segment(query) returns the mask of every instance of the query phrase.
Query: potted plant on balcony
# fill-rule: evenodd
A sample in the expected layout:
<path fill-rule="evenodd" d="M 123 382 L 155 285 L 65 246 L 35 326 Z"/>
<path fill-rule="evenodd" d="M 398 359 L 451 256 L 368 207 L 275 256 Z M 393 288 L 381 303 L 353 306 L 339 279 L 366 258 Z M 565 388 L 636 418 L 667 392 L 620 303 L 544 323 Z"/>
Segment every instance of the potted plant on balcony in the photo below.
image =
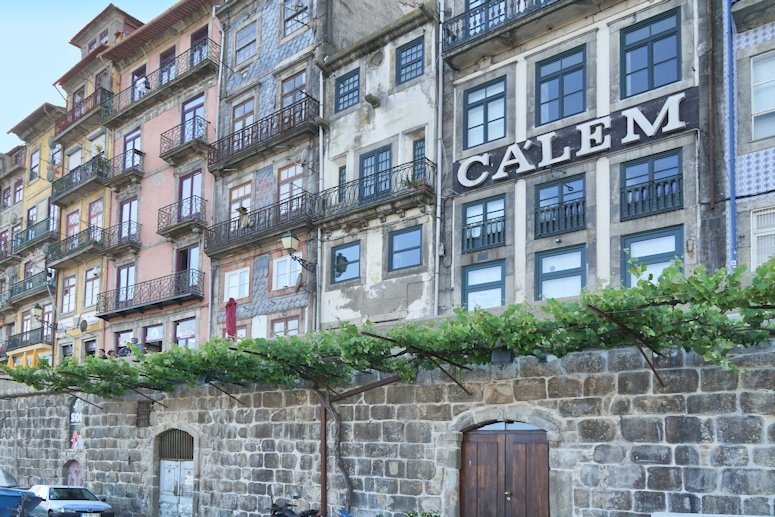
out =
<path fill-rule="evenodd" d="M 412 176 L 413 177 L 408 177 L 403 180 L 403 183 L 406 187 L 415 189 L 420 190 L 430 191 L 430 185 L 426 182 L 425 178 L 420 178 Z"/>

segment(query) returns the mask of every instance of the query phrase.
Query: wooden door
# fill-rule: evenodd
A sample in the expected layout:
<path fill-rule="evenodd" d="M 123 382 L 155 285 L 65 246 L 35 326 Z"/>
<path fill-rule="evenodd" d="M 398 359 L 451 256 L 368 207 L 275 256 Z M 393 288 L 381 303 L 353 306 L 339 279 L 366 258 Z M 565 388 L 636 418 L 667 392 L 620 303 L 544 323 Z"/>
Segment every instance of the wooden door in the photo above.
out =
<path fill-rule="evenodd" d="M 544 430 L 477 430 L 464 435 L 461 453 L 461 517 L 549 517 L 549 485 L 548 444 Z"/>

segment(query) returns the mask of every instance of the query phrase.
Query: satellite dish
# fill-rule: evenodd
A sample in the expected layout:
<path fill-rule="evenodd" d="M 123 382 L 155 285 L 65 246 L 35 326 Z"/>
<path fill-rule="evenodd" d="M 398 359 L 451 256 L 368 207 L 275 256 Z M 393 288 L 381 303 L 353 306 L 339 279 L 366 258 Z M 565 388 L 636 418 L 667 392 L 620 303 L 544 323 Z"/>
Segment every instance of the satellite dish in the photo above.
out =
<path fill-rule="evenodd" d="M 81 320 L 79 324 L 79 328 L 81 332 L 85 332 L 88 326 L 88 322 L 85 320 Z"/>

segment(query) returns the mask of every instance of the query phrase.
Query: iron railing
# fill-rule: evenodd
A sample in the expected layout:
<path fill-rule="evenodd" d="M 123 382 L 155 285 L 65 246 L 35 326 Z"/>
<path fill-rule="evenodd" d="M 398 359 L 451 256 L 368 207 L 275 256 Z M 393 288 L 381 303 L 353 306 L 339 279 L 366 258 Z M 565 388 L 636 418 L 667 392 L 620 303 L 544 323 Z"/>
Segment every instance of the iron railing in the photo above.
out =
<path fill-rule="evenodd" d="M 683 207 L 683 192 L 682 185 L 683 181 L 681 174 L 624 187 L 621 190 L 621 221 L 658 213 L 676 210 Z"/>
<path fill-rule="evenodd" d="M 4 239 L 0 241 L 0 262 L 10 257 L 14 256 L 12 245 L 12 239 Z"/>
<path fill-rule="evenodd" d="M 77 167 L 61 178 L 54 181 L 52 185 L 52 197 L 56 198 L 63 195 L 96 178 L 103 182 L 108 175 L 110 162 L 102 156 L 95 156 L 87 162 Z"/>
<path fill-rule="evenodd" d="M 212 166 L 224 161 L 246 150 L 266 143 L 286 132 L 312 122 L 319 110 L 319 104 L 317 100 L 308 96 L 254 123 L 220 139 L 209 146 L 208 164 Z"/>
<path fill-rule="evenodd" d="M 584 199 L 580 199 L 538 208 L 535 212 L 535 237 L 541 237 L 574 231 L 582 229 L 586 227 L 586 208 Z"/>
<path fill-rule="evenodd" d="M 56 218 L 47 218 L 27 228 L 13 237 L 13 251 L 16 252 L 21 249 L 47 237 L 52 236 L 56 237 L 58 234 L 58 227 L 59 223 Z"/>
<path fill-rule="evenodd" d="M 479 38 L 560 0 L 492 0 L 467 11 L 444 22 L 442 30 L 442 51 L 446 52 L 464 44 Z"/>
<path fill-rule="evenodd" d="M 42 343 L 47 344 L 52 344 L 52 330 L 48 324 L 49 323 L 44 322 L 44 326 L 26 331 L 21 333 L 11 335 L 6 343 L 5 351 L 8 352 L 29 346 Z"/>
<path fill-rule="evenodd" d="M 163 155 L 193 140 L 199 140 L 207 145 L 207 131 L 209 122 L 201 117 L 197 116 L 193 118 L 185 121 L 181 124 L 170 129 L 161 134 L 160 147 L 160 155 Z"/>
<path fill-rule="evenodd" d="M 134 221 L 125 221 L 103 230 L 103 237 L 104 249 L 107 250 L 121 246 L 127 245 L 140 246 L 140 233 L 141 225 Z"/>
<path fill-rule="evenodd" d="M 435 181 L 436 165 L 426 158 L 404 164 L 325 190 L 318 195 L 318 201 L 316 205 L 316 218 L 327 218 L 346 213 L 355 208 L 360 208 L 379 203 L 392 198 L 400 197 L 418 190 L 432 192 Z"/>
<path fill-rule="evenodd" d="M 49 263 L 53 263 L 60 260 L 65 257 L 76 254 L 91 246 L 95 245 L 100 248 L 104 245 L 104 230 L 96 226 L 92 226 L 87 229 L 52 244 L 47 248 L 46 255 Z"/>
<path fill-rule="evenodd" d="M 313 221 L 314 196 L 306 191 L 301 194 L 290 198 L 258 209 L 221 223 L 212 226 L 207 229 L 205 245 L 205 250 L 210 253 L 217 252 L 227 248 L 234 244 L 251 241 L 264 235 L 282 226 L 288 226 L 295 222 Z"/>
<path fill-rule="evenodd" d="M 55 121 L 55 135 L 59 135 L 76 122 L 93 111 L 96 108 L 101 106 L 102 100 L 108 98 L 112 93 L 104 88 L 97 88 L 94 92 L 76 104 L 66 113 Z"/>
<path fill-rule="evenodd" d="M 159 209 L 158 216 L 157 231 L 161 232 L 170 227 L 183 222 L 196 220 L 205 221 L 206 200 L 198 196 L 192 196 L 181 200 L 177 202 Z"/>
<path fill-rule="evenodd" d="M 110 118 L 144 99 L 144 98 L 191 71 L 211 63 L 218 64 L 221 47 L 216 43 L 208 39 L 198 44 L 177 56 L 171 61 L 163 65 L 158 69 L 137 80 L 134 84 L 114 95 L 106 95 L 102 103 L 102 112 L 101 116 L 103 120 Z"/>
<path fill-rule="evenodd" d="M 28 292 L 37 290 L 44 287 L 53 288 L 54 284 L 53 278 L 49 278 L 47 271 L 43 271 L 33 275 L 11 285 L 9 289 L 9 299 L 17 298 Z"/>
<path fill-rule="evenodd" d="M 506 217 L 498 217 L 475 223 L 467 224 L 463 226 L 462 251 L 464 253 L 501 246 L 506 244 Z"/>
<path fill-rule="evenodd" d="M 135 149 L 131 149 L 123 153 L 115 156 L 112 160 L 106 176 L 106 181 L 111 181 L 124 174 L 130 172 L 138 173 L 142 174 L 144 172 L 143 168 L 144 154 L 142 151 Z"/>
<path fill-rule="evenodd" d="M 158 304 L 178 298 L 189 296 L 202 298 L 204 294 L 204 272 L 197 270 L 183 270 L 173 274 L 105 292 L 98 295 L 97 306 L 97 314 L 104 314 L 154 304 Z"/>

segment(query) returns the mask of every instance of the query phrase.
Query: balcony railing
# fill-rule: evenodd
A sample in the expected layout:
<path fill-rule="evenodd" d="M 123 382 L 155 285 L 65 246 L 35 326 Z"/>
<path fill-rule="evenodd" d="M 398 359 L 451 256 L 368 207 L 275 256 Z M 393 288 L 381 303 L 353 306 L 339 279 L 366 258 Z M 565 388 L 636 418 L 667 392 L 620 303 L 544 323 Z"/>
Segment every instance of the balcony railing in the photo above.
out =
<path fill-rule="evenodd" d="M 535 211 L 535 238 L 581 230 L 586 227 L 586 208 L 584 199 L 580 199 L 549 206 L 541 207 Z"/>
<path fill-rule="evenodd" d="M 12 260 L 20 261 L 20 257 L 13 252 L 12 241 L 11 239 L 0 240 L 0 265 Z"/>
<path fill-rule="evenodd" d="M 261 146 L 267 146 L 288 136 L 295 134 L 294 130 L 298 130 L 310 127 L 319 110 L 319 102 L 313 98 L 308 96 L 303 99 L 292 104 L 270 115 L 211 144 L 209 148 L 208 163 L 211 169 L 217 168 L 231 159 L 238 158 L 242 153 Z"/>
<path fill-rule="evenodd" d="M 0 178 L 15 171 L 23 168 L 26 166 L 26 162 L 27 150 L 25 145 L 18 150 L 14 153 L 10 155 L 7 165 L 4 169 L 0 169 Z"/>
<path fill-rule="evenodd" d="M 672 176 L 651 181 L 623 187 L 621 191 L 621 220 L 628 220 L 663 212 L 677 210 L 683 207 L 682 174 Z"/>
<path fill-rule="evenodd" d="M 46 253 L 47 263 L 53 267 L 59 265 L 64 261 L 71 258 L 82 261 L 84 253 L 90 250 L 100 250 L 105 246 L 104 229 L 96 226 L 92 226 L 84 230 L 48 246 Z"/>
<path fill-rule="evenodd" d="M 54 280 L 48 276 L 47 271 L 43 271 L 33 275 L 11 285 L 9 291 L 9 301 L 13 302 L 28 296 L 54 288 Z"/>
<path fill-rule="evenodd" d="M 193 299 L 203 299 L 205 286 L 204 279 L 204 272 L 197 270 L 185 270 L 166 276 L 109 291 L 98 295 L 97 306 L 97 316 L 106 319 L 132 312 L 142 312 L 147 309 L 156 308 L 161 308 L 167 305 Z"/>
<path fill-rule="evenodd" d="M 397 166 L 326 190 L 320 193 L 315 216 L 319 219 L 328 218 L 340 215 L 356 210 L 418 192 L 432 193 L 435 182 L 436 165 L 428 159 L 423 159 Z"/>
<path fill-rule="evenodd" d="M 58 238 L 58 227 L 59 223 L 56 218 L 48 218 L 27 228 L 13 237 L 13 252 L 17 253 L 32 245 L 43 241 L 49 238 Z"/>
<path fill-rule="evenodd" d="M 72 125 L 90 113 L 97 108 L 101 107 L 102 100 L 110 97 L 111 93 L 103 88 L 97 88 L 93 93 L 81 101 L 73 105 L 72 109 L 55 121 L 55 135 L 59 135 Z"/>
<path fill-rule="evenodd" d="M 193 196 L 181 200 L 177 202 L 159 209 L 158 216 L 157 233 L 161 235 L 167 235 L 174 232 L 175 228 L 182 228 L 185 232 L 193 226 L 206 226 L 206 200 L 198 196 Z"/>
<path fill-rule="evenodd" d="M 224 222 L 212 226 L 207 229 L 205 248 L 206 253 L 211 255 L 238 246 L 247 244 L 301 223 L 308 223 L 313 220 L 314 196 L 306 192 L 299 195 L 258 209 Z"/>
<path fill-rule="evenodd" d="M 20 333 L 11 335 L 6 343 L 5 352 L 8 353 L 19 349 L 38 344 L 52 344 L 52 331 L 50 326 L 44 326 L 30 330 Z"/>
<path fill-rule="evenodd" d="M 108 175 L 110 164 L 108 160 L 101 156 L 95 156 L 87 162 L 77 167 L 61 178 L 53 182 L 51 198 L 52 202 L 56 202 L 66 204 L 71 197 L 82 197 L 100 187 L 104 184 L 105 179 Z"/>
<path fill-rule="evenodd" d="M 506 217 L 498 217 L 475 223 L 463 225 L 462 252 L 465 253 L 506 245 Z"/>
<path fill-rule="evenodd" d="M 161 134 L 160 147 L 160 156 L 165 159 L 167 155 L 175 154 L 176 150 L 190 143 L 197 141 L 207 145 L 207 133 L 209 122 L 202 117 L 196 116 L 169 130 Z"/>
<path fill-rule="evenodd" d="M 108 95 L 102 103 L 102 117 L 103 121 L 110 119 L 155 96 L 157 92 L 169 90 L 168 86 L 178 83 L 192 72 L 210 65 L 217 67 L 220 53 L 220 46 L 209 39 L 194 46 L 163 65 L 158 69 L 137 80 L 134 84 L 114 95 Z"/>
<path fill-rule="evenodd" d="M 144 155 L 142 151 L 135 149 L 130 150 L 116 156 L 112 159 L 105 181 L 106 185 L 113 187 L 120 187 L 132 181 L 133 179 L 142 178 L 144 171 L 143 167 Z"/>
<path fill-rule="evenodd" d="M 113 254 L 119 254 L 128 249 L 137 249 L 141 246 L 140 237 L 140 233 L 141 225 L 134 221 L 126 221 L 103 230 L 104 251 Z"/>
<path fill-rule="evenodd" d="M 442 30 L 442 51 L 446 52 L 462 45 L 491 33 L 509 24 L 560 0 L 491 0 L 467 11 L 444 22 Z"/>

